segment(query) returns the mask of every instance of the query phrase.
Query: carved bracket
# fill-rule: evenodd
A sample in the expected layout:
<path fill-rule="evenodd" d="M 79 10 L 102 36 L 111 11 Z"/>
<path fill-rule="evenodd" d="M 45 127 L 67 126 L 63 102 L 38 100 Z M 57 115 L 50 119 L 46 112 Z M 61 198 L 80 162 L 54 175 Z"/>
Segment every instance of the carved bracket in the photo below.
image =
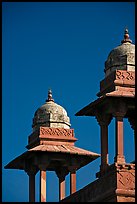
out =
<path fill-rule="evenodd" d="M 113 107 L 112 113 L 114 117 L 124 117 L 126 115 L 128 108 L 127 109 L 127 104 L 124 102 L 120 100 L 115 100 L 117 101 L 114 101 L 113 105 L 112 109 Z"/>
<path fill-rule="evenodd" d="M 70 172 L 66 169 L 68 168 L 62 167 L 59 168 L 59 169 L 55 171 L 59 179 L 64 180 L 66 175 Z"/>
<path fill-rule="evenodd" d="M 38 171 L 39 170 L 38 167 L 32 164 L 31 163 L 30 161 L 26 161 L 25 164 L 25 169 L 24 169 L 27 174 L 30 175 L 35 175 Z"/>
<path fill-rule="evenodd" d="M 37 159 L 37 163 L 39 170 L 43 170 L 46 171 L 48 166 L 49 166 L 51 160 L 50 159 L 47 155 L 42 155 L 38 158 Z"/>
<path fill-rule="evenodd" d="M 96 110 L 95 113 L 96 118 L 100 126 L 101 125 L 109 125 L 112 119 L 112 116 L 110 114 L 106 114 L 100 111 Z"/>

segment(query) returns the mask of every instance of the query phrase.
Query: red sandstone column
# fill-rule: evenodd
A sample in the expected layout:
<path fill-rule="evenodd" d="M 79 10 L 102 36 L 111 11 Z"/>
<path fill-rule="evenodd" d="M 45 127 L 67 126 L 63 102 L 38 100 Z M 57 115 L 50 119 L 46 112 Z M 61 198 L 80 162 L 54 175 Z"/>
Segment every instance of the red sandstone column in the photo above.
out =
<path fill-rule="evenodd" d="M 68 170 L 63 167 L 60 167 L 57 171 L 56 169 L 56 173 L 59 179 L 59 201 L 65 198 L 65 176 L 69 173 Z"/>
<path fill-rule="evenodd" d="M 72 170 L 70 173 L 70 194 L 77 192 L 76 191 L 76 170 Z"/>
<path fill-rule="evenodd" d="M 35 174 L 33 173 L 28 173 L 29 177 L 29 202 L 35 202 Z"/>
<path fill-rule="evenodd" d="M 115 162 L 120 163 L 125 163 L 124 153 L 123 148 L 123 116 L 116 115 L 115 118 L 116 116 L 116 153 L 114 161 L 115 159 Z"/>
<path fill-rule="evenodd" d="M 100 170 L 103 171 L 107 168 L 109 164 L 108 163 L 108 126 L 111 120 L 112 116 L 109 115 L 101 112 L 96 111 L 96 118 L 100 126 L 101 143 L 101 163 Z"/>
<path fill-rule="evenodd" d="M 59 200 L 61 200 L 65 198 L 65 178 L 64 177 L 60 177 L 59 180 Z"/>
<path fill-rule="evenodd" d="M 100 124 L 101 132 L 101 170 L 105 170 L 107 168 L 108 164 L 108 125 L 106 124 Z"/>
<path fill-rule="evenodd" d="M 29 177 L 29 202 L 35 202 L 35 176 L 38 170 L 32 165 L 31 164 L 31 163 L 26 162 L 25 165 L 25 170 Z"/>
<path fill-rule="evenodd" d="M 40 202 L 46 202 L 46 171 L 42 170 L 40 170 Z"/>

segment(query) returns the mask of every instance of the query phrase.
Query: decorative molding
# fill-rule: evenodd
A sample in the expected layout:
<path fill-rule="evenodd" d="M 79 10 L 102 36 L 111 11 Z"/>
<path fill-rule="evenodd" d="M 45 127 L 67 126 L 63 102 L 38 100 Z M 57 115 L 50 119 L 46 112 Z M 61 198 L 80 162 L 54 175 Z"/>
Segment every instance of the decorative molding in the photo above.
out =
<path fill-rule="evenodd" d="M 62 136 L 69 137 L 74 137 L 74 130 L 72 129 L 56 128 L 50 128 L 44 127 L 40 127 L 40 133 L 41 135 L 52 136 L 60 136 L 58 137 Z"/>
<path fill-rule="evenodd" d="M 120 79 L 121 80 L 125 79 L 130 80 L 135 80 L 135 76 L 134 72 L 130 71 L 118 70 L 116 70 L 116 79 Z"/>
<path fill-rule="evenodd" d="M 127 171 L 129 172 L 119 172 L 118 175 L 118 188 L 123 189 L 134 190 L 135 188 L 135 172 L 131 172 Z"/>
<path fill-rule="evenodd" d="M 135 71 L 130 71 L 117 69 L 111 73 L 103 79 L 100 83 L 100 92 L 96 94 L 98 95 L 96 96 L 100 96 L 99 97 L 104 94 L 116 90 L 116 86 L 124 87 L 124 88 L 127 92 L 126 87 L 130 88 L 130 92 L 131 91 L 131 87 L 135 88 Z"/>

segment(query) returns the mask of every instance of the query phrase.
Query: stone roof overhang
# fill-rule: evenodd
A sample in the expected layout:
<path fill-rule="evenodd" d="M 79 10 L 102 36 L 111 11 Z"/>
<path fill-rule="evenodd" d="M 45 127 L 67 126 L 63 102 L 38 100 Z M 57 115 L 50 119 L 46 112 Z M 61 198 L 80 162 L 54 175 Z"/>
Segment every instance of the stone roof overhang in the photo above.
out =
<path fill-rule="evenodd" d="M 99 154 L 82 149 L 71 145 L 39 145 L 35 147 L 31 149 L 30 149 L 14 159 L 3 168 L 8 169 L 16 169 L 25 170 L 26 172 L 26 167 L 28 163 L 37 168 L 39 168 L 39 165 L 46 165 L 46 170 L 52 171 L 56 171 L 58 168 L 63 167 L 67 169 L 69 166 L 76 167 L 76 169 L 79 169 L 84 166 L 101 156 Z"/>
<path fill-rule="evenodd" d="M 114 104 L 116 107 L 120 101 L 124 102 L 126 105 L 128 110 L 126 115 L 124 116 L 126 117 L 130 116 L 128 115 L 133 113 L 134 113 L 135 109 L 135 93 L 133 92 L 115 91 L 111 91 L 113 92 L 107 93 L 100 97 L 83 108 L 74 115 L 77 116 L 95 116 L 96 114 L 96 110 L 103 110 L 103 112 L 110 114 L 114 113 L 113 112 L 113 108 Z"/>

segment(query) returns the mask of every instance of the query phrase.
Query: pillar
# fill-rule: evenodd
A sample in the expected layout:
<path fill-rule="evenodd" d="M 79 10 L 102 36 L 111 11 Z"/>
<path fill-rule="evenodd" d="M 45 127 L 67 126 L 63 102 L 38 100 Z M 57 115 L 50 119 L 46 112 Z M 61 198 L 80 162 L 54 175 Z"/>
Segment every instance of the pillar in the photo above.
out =
<path fill-rule="evenodd" d="M 59 200 L 61 200 L 65 198 L 65 177 L 59 177 Z"/>
<path fill-rule="evenodd" d="M 38 160 L 37 158 L 37 162 L 39 162 L 38 167 L 40 171 L 40 187 L 39 196 L 40 202 L 46 202 L 46 169 L 47 171 L 49 164 L 50 166 L 50 160 L 48 156 L 43 154 Z"/>
<path fill-rule="evenodd" d="M 112 118 L 111 115 L 106 114 L 100 111 L 101 112 L 97 112 L 96 110 L 96 118 L 100 126 L 100 130 L 101 142 L 101 160 L 100 171 L 102 171 L 106 170 L 109 164 L 108 157 L 108 126 Z"/>
<path fill-rule="evenodd" d="M 123 119 L 125 116 L 127 112 L 128 108 L 126 102 L 122 100 L 120 98 L 118 99 L 117 100 L 113 102 L 112 113 L 115 118 L 115 153 L 114 162 L 121 164 L 125 163 L 124 150 L 124 141 L 123 132 L 124 134 L 123 129 Z"/>
<path fill-rule="evenodd" d="M 70 171 L 70 194 L 72 194 L 76 192 L 76 170 L 74 169 Z"/>
<path fill-rule="evenodd" d="M 46 202 L 46 171 L 42 170 L 40 170 L 40 202 Z"/>
<path fill-rule="evenodd" d="M 106 124 L 102 124 L 101 122 L 100 126 L 101 138 L 101 169 L 104 170 L 107 168 L 108 164 L 108 125 Z"/>
<path fill-rule="evenodd" d="M 38 171 L 38 170 L 39 169 L 34 166 L 33 165 L 31 162 L 32 161 L 26 161 L 25 164 L 25 168 L 24 169 L 27 174 L 28 174 L 29 178 L 29 202 L 35 202 L 35 176 Z"/>
<path fill-rule="evenodd" d="M 116 146 L 115 150 L 116 149 L 114 161 L 118 163 L 125 163 L 124 151 L 124 147 L 123 132 L 123 119 L 124 115 L 116 114 L 115 115 L 115 123 L 116 139 Z"/>
<path fill-rule="evenodd" d="M 56 173 L 59 179 L 59 201 L 65 198 L 65 177 L 68 173 L 68 171 L 64 168 L 63 167 L 61 168 L 57 170 L 56 169 Z"/>
<path fill-rule="evenodd" d="M 33 172 L 28 172 L 29 180 L 29 202 L 35 202 L 35 173 Z"/>

